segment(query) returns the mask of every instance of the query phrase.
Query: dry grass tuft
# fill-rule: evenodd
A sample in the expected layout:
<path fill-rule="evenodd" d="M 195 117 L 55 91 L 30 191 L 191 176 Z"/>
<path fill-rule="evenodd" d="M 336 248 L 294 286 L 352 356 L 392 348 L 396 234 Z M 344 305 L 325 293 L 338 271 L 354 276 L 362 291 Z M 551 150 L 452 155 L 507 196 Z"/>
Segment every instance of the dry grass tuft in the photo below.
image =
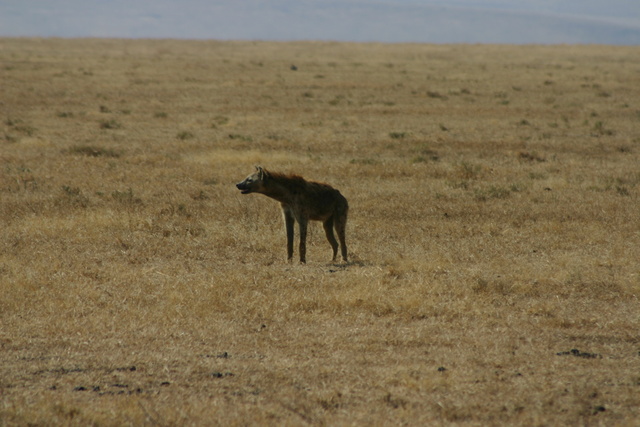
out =
<path fill-rule="evenodd" d="M 0 53 L 3 76 L 0 133 L 0 423 L 4 425 L 50 424 L 195 424 L 336 425 L 357 424 L 462 425 L 633 424 L 640 418 L 640 322 L 639 143 L 640 84 L 637 48 L 586 46 L 456 46 L 308 43 L 4 39 Z M 317 224 L 310 229 L 307 265 L 287 264 L 283 224 L 277 203 L 262 197 L 240 195 L 233 186 L 256 164 L 330 183 L 348 198 L 351 208 L 347 234 L 351 263 L 330 264 L 330 248 Z"/>

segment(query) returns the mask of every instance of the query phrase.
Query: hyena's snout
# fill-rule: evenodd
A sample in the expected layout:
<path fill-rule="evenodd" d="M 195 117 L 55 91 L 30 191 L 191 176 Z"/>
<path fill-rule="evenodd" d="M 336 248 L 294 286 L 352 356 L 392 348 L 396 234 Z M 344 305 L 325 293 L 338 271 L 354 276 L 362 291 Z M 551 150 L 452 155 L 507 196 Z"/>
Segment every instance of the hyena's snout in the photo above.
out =
<path fill-rule="evenodd" d="M 247 194 L 251 192 L 251 189 L 246 179 L 244 181 L 237 183 L 236 186 L 241 192 L 243 194 Z"/>

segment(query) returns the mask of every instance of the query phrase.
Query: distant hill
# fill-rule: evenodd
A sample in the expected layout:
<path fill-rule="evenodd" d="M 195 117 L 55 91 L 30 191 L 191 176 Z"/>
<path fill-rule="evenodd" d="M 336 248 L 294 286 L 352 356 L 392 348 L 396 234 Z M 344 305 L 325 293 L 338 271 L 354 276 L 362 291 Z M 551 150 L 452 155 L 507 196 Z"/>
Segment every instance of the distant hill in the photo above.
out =
<path fill-rule="evenodd" d="M 530 0 L 521 2 L 465 0 L 437 1 L 402 0 L 324 0 L 185 0 L 178 2 L 167 0 L 56 0 L 34 0 L 26 1 L 11 0 L 0 3 L 0 36 L 165 38 L 370 41 L 390 42 L 555 44 L 559 43 L 635 45 L 640 43 L 640 2 L 623 0 L 597 1 L 593 0 L 577 1 Z"/>

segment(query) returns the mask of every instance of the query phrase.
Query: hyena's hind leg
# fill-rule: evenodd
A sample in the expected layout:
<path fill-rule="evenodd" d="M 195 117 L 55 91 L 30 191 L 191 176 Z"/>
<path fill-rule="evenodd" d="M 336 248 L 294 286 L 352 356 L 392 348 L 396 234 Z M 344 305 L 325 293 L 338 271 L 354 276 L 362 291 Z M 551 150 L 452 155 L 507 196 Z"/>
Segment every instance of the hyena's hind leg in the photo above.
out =
<path fill-rule="evenodd" d="M 294 226 L 295 220 L 293 214 L 289 208 L 283 206 L 283 214 L 285 222 L 285 226 L 287 238 L 287 260 L 290 261 L 293 256 L 294 234 Z"/>
<path fill-rule="evenodd" d="M 337 213 L 334 217 L 334 226 L 337 232 L 340 243 L 341 254 L 344 262 L 348 261 L 347 257 L 346 234 L 347 213 L 348 209 L 344 209 L 344 211 Z M 334 249 L 334 254 L 336 253 Z M 335 254 L 334 258 L 335 259 Z"/>
<path fill-rule="evenodd" d="M 308 218 L 303 216 L 298 218 L 299 230 L 300 238 L 299 247 L 300 263 L 306 263 L 306 242 L 307 234 Z"/>
<path fill-rule="evenodd" d="M 332 261 L 336 261 L 337 254 L 338 250 L 338 242 L 335 237 L 333 232 L 334 224 L 334 217 L 332 216 L 323 223 L 323 225 L 327 239 L 332 247 L 333 253 Z"/>

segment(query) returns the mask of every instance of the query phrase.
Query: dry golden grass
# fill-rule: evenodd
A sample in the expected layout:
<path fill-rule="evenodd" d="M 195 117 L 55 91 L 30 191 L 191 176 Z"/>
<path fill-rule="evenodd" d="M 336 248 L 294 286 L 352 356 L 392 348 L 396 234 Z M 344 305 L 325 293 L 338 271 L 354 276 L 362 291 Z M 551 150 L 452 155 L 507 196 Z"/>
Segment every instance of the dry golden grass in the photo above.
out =
<path fill-rule="evenodd" d="M 634 47 L 576 46 L 454 46 L 365 44 L 1 39 L 0 226 L 0 424 L 193 425 L 428 425 L 637 425 L 640 415 L 640 209 L 640 50 Z M 311 226 L 307 265 L 286 264 L 285 236 L 278 204 L 261 196 L 241 196 L 233 186 L 257 164 L 332 184 L 348 198 L 351 207 L 347 235 L 352 264 L 329 264 L 331 251 L 317 222 Z"/>

